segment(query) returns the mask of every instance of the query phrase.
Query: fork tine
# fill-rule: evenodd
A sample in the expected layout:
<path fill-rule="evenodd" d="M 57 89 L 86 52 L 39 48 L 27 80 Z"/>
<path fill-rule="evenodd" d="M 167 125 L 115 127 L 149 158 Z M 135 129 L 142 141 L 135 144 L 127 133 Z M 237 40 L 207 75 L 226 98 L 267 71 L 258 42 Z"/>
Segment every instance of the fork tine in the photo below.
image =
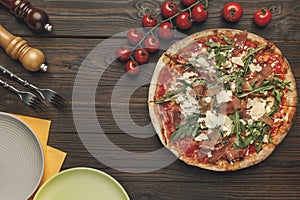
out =
<path fill-rule="evenodd" d="M 67 106 L 64 104 L 59 103 L 61 102 L 51 101 L 51 104 L 57 109 L 61 111 L 65 111 L 65 110 Z"/>
<path fill-rule="evenodd" d="M 55 106 L 61 108 L 67 107 L 68 103 L 68 101 L 64 99 L 59 95 L 58 94 L 54 94 L 51 99 L 51 103 Z"/>
<path fill-rule="evenodd" d="M 33 97 L 29 103 L 32 109 L 38 112 L 44 112 L 46 107 L 46 106 L 39 98 L 35 97 Z"/>
<path fill-rule="evenodd" d="M 68 101 L 61 96 L 57 93 L 55 93 L 54 95 L 54 99 L 55 97 L 56 99 L 65 103 L 68 104 Z"/>

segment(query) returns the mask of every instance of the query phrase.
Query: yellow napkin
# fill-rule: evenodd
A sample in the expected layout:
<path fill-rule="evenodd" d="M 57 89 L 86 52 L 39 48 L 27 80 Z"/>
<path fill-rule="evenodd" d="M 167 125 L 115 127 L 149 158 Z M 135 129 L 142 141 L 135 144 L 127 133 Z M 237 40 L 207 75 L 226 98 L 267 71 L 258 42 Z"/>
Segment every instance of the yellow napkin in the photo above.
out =
<path fill-rule="evenodd" d="M 46 153 L 46 149 L 49 133 L 51 121 L 30 117 L 18 115 L 14 115 L 16 116 L 26 123 L 34 132 L 38 138 L 40 142 L 44 152 L 44 156 Z"/>
<path fill-rule="evenodd" d="M 49 133 L 51 121 L 42 119 L 35 118 L 24 116 L 18 115 L 14 115 L 16 116 L 25 122 L 34 132 L 38 138 L 40 142 L 44 152 L 44 173 L 41 181 L 40 186 L 50 178 L 59 172 L 64 161 L 66 156 L 66 153 L 64 152 L 49 146 L 47 144 Z"/>
<path fill-rule="evenodd" d="M 66 156 L 66 153 L 54 148 L 50 146 L 47 146 L 46 149 L 45 159 L 44 172 L 40 185 L 40 186 L 50 178 L 59 172 L 64 161 Z"/>

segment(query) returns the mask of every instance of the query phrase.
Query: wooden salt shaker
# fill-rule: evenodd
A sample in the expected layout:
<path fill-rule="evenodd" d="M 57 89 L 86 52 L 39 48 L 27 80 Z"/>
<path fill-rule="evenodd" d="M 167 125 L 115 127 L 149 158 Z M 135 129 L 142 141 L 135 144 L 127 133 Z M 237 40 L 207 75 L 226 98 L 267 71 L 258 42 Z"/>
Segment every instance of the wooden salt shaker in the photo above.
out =
<path fill-rule="evenodd" d="M 13 14 L 17 17 L 23 19 L 32 30 L 37 31 L 44 31 L 42 30 L 50 31 L 52 30 L 52 26 L 49 22 L 49 18 L 46 12 L 38 8 L 32 6 L 29 0 L 0 0 L 0 2 L 8 8 L 12 14 Z"/>
<path fill-rule="evenodd" d="M 27 42 L 20 37 L 17 37 L 8 32 L 4 27 L 0 25 L 0 45 L 4 48 L 6 52 L 10 57 L 14 59 L 18 59 L 28 71 L 39 71 L 37 70 L 47 71 L 48 66 L 44 64 L 45 60 L 45 57 L 43 53 L 39 50 L 28 46 Z"/>

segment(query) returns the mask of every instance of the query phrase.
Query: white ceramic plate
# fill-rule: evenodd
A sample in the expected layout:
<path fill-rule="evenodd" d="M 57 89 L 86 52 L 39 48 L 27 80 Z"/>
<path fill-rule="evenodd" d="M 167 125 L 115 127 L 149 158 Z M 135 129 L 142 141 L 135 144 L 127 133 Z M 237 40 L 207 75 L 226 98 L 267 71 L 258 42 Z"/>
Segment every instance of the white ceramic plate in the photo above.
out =
<path fill-rule="evenodd" d="M 120 184 L 113 178 L 107 174 L 101 171 L 95 169 L 89 168 L 73 168 L 61 172 L 50 179 L 39 189 L 35 196 L 34 200 L 102 200 L 130 200 L 126 192 Z"/>
<path fill-rule="evenodd" d="M 10 114 L 0 112 L 0 200 L 24 200 L 30 197 L 36 189 L 40 182 L 43 174 L 44 166 L 44 160 L 42 148 L 37 138 L 32 130 L 21 120 Z"/>

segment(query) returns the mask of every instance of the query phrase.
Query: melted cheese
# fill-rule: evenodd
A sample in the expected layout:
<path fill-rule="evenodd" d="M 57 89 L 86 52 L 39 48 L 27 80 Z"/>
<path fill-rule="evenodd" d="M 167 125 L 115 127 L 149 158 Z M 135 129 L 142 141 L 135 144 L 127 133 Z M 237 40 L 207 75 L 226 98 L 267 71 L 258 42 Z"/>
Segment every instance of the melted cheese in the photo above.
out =
<path fill-rule="evenodd" d="M 204 100 L 206 103 L 211 103 L 212 99 L 211 97 L 205 97 Z"/>
<path fill-rule="evenodd" d="M 185 72 L 184 74 L 183 72 L 183 77 L 186 82 L 187 80 L 188 82 L 189 78 L 199 75 L 197 73 L 193 72 Z"/>
<path fill-rule="evenodd" d="M 177 94 L 175 99 L 176 103 L 180 105 L 181 111 L 184 116 L 192 115 L 194 113 L 199 109 L 199 105 L 197 100 L 196 99 L 194 94 L 193 96 L 193 92 L 191 88 L 189 87 L 187 87 L 185 92 Z"/>
<path fill-rule="evenodd" d="M 209 67 L 210 65 L 207 60 L 203 57 L 199 57 L 196 61 L 200 64 L 205 67 Z"/>
<path fill-rule="evenodd" d="M 263 140 L 264 143 L 268 143 L 269 141 L 269 135 L 264 135 Z"/>
<path fill-rule="evenodd" d="M 249 66 L 249 68 L 252 73 L 257 72 L 258 72 L 262 71 L 262 66 L 258 64 L 253 64 L 252 62 Z"/>
<path fill-rule="evenodd" d="M 209 139 L 207 135 L 205 133 L 201 133 L 201 134 L 197 136 L 194 140 L 197 141 L 201 141 L 208 140 Z"/>
<path fill-rule="evenodd" d="M 205 123 L 207 128 L 214 128 L 218 126 L 222 126 L 224 124 L 226 116 L 224 115 L 220 115 L 214 114 L 216 113 L 211 110 L 207 111 L 206 114 Z"/>
<path fill-rule="evenodd" d="M 225 136 L 227 136 L 231 135 L 231 131 L 233 127 L 233 121 L 229 118 L 231 117 L 225 116 L 225 118 L 224 122 L 222 126 L 222 130 L 225 132 Z"/>
<path fill-rule="evenodd" d="M 222 90 L 217 94 L 216 95 L 217 102 L 220 103 L 218 104 L 231 101 L 232 100 L 231 96 L 232 98 L 232 92 L 229 90 L 225 91 L 227 90 Z"/>
<path fill-rule="evenodd" d="M 250 115 L 252 119 L 257 120 L 261 117 L 266 113 L 266 100 L 263 100 L 265 99 L 255 97 L 253 100 L 249 98 L 247 104 L 247 108 L 250 108 L 249 115 Z"/>
<path fill-rule="evenodd" d="M 232 63 L 233 63 L 240 66 L 244 67 L 244 63 L 241 57 L 232 57 L 231 59 Z"/>

